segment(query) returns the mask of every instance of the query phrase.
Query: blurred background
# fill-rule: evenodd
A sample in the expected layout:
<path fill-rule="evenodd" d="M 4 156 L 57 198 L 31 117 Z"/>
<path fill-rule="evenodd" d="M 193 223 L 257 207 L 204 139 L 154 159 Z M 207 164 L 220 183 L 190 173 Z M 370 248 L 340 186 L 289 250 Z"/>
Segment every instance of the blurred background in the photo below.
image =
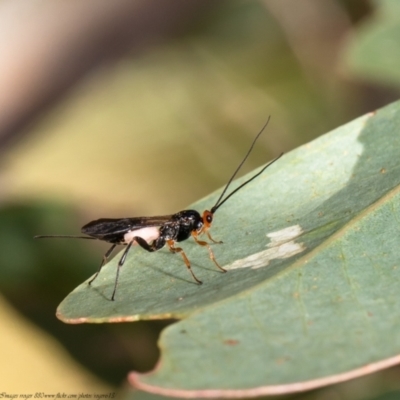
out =
<path fill-rule="evenodd" d="M 95 218 L 172 214 L 222 186 L 242 158 L 244 151 L 270 115 L 272 120 L 242 172 L 247 172 L 263 163 L 361 115 L 400 98 L 400 2 L 396 0 L 367 1 L 349 0 L 252 0 L 190 0 L 71 0 L 57 3 L 50 0 L 0 0 L 0 284 L 0 316 L 3 320 L 0 336 L 0 354 L 4 362 L 0 365 L 0 391 L 13 393 L 105 393 L 118 391 L 130 370 L 148 371 L 158 358 L 157 336 L 170 321 L 70 326 L 55 319 L 55 308 L 68 293 L 95 272 L 107 246 L 77 241 L 32 241 L 35 234 L 79 234 L 81 225 Z M 371 376 L 292 398 L 375 399 L 399 389 L 398 367 Z"/>

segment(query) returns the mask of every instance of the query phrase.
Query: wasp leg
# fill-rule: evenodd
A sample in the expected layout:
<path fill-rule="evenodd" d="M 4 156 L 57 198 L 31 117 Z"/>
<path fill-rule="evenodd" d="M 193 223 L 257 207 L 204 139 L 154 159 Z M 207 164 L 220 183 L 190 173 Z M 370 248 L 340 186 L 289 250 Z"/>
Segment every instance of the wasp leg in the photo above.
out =
<path fill-rule="evenodd" d="M 135 242 L 139 245 L 144 249 L 150 252 L 153 252 L 163 247 L 165 243 L 161 240 L 158 240 L 154 241 L 150 246 L 143 238 L 139 237 L 134 237 L 130 243 L 127 246 L 118 264 L 113 294 L 112 295 L 112 301 L 114 301 L 119 278 L 120 269 L 123 265 L 124 264 L 129 251 L 133 243 Z M 108 253 L 106 254 L 111 253 L 112 249 L 111 251 L 107 252 Z"/>
<path fill-rule="evenodd" d="M 217 241 L 213 239 L 208 231 L 205 231 L 206 234 L 209 239 L 214 243 L 219 244 L 223 244 L 223 241 Z"/>
<path fill-rule="evenodd" d="M 108 260 L 108 258 L 111 254 L 114 249 L 117 245 L 118 244 L 113 244 L 109 250 L 107 251 L 103 257 L 103 259 L 97 272 L 94 276 L 88 283 L 90 285 L 96 279 L 100 272 L 102 268 L 106 263 Z"/>
<path fill-rule="evenodd" d="M 165 239 L 161 238 L 159 238 L 152 242 L 152 244 L 147 243 L 143 238 L 139 237 L 134 237 L 133 240 L 134 241 L 144 249 L 149 252 L 153 252 L 158 250 L 165 246 Z"/>
<path fill-rule="evenodd" d="M 169 250 L 174 253 L 180 253 L 184 261 L 186 266 L 194 279 L 197 283 L 202 284 L 202 280 L 201 282 L 195 275 L 191 268 L 191 264 L 182 248 L 178 247 L 174 247 L 174 241 L 172 240 L 167 240 L 167 243 L 169 247 Z"/>
<path fill-rule="evenodd" d="M 114 288 L 111 300 L 114 301 L 115 297 L 116 289 L 118 284 L 120 268 L 122 267 L 125 261 L 130 248 L 135 241 L 143 248 L 148 251 L 152 252 L 157 250 L 162 247 L 163 247 L 164 243 L 159 243 L 155 246 L 151 246 L 143 239 L 139 237 L 134 237 L 132 241 L 127 246 L 118 264 Z M 109 250 L 105 254 L 98 270 L 92 279 L 88 283 L 90 286 L 99 274 L 102 268 L 107 262 L 110 255 L 117 245 L 118 244 L 113 244 Z"/>
<path fill-rule="evenodd" d="M 118 264 L 115 281 L 113 293 L 111 299 L 113 302 L 115 299 L 115 295 L 118 283 L 120 270 L 124 263 L 126 259 L 128 253 L 133 243 L 133 241 L 131 241 L 127 246 Z"/>
<path fill-rule="evenodd" d="M 196 236 L 194 235 L 192 235 L 197 244 L 207 247 L 207 248 L 209 252 L 209 256 L 210 258 L 221 271 L 226 272 L 227 272 L 227 270 L 220 266 L 216 260 L 213 252 L 210 246 L 207 242 L 198 240 Z M 210 238 L 210 239 L 212 238 L 208 235 Z M 218 243 L 217 241 L 216 243 Z"/>

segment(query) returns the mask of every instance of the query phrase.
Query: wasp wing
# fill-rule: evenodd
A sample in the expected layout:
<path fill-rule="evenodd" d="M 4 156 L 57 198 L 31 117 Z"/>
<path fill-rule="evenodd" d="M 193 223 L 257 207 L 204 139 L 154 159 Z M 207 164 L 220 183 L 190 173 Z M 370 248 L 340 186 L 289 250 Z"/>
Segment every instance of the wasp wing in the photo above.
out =
<path fill-rule="evenodd" d="M 114 219 L 110 218 L 104 218 L 92 221 L 81 228 L 81 232 L 95 238 L 102 240 L 113 242 L 118 242 L 128 232 L 129 232 L 146 227 L 152 227 L 159 226 L 172 221 L 172 215 L 167 215 L 163 216 L 145 217 L 123 218 Z"/>

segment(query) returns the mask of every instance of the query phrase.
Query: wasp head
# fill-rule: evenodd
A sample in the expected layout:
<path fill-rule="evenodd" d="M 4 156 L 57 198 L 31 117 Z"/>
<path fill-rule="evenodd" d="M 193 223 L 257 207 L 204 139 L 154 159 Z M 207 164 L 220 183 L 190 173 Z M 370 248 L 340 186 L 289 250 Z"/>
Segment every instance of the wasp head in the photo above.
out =
<path fill-rule="evenodd" d="M 203 212 L 202 219 L 203 223 L 203 227 L 202 229 L 206 230 L 210 228 L 213 221 L 213 212 L 208 210 L 206 210 Z"/>

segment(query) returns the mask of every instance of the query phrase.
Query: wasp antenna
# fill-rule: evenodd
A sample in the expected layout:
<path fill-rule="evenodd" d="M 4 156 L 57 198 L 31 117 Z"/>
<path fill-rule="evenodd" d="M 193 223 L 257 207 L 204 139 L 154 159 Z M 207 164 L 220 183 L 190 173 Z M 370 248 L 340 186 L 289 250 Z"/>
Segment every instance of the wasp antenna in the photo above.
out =
<path fill-rule="evenodd" d="M 267 126 L 270 120 L 270 115 L 266 122 L 260 131 L 256 136 L 244 158 L 239 165 L 229 180 L 217 201 L 215 205 L 211 209 L 212 214 L 229 198 L 240 189 L 258 176 L 270 165 L 283 155 L 283 153 L 279 155 L 279 156 L 266 166 L 258 173 L 240 186 L 232 192 L 223 200 L 222 199 L 233 180 L 250 154 L 256 142 Z"/>
<path fill-rule="evenodd" d="M 64 235 L 37 235 L 33 237 L 35 238 L 33 239 L 51 238 L 68 238 L 81 239 L 85 239 L 96 240 L 97 238 L 85 236 Z"/>
<path fill-rule="evenodd" d="M 264 167 L 256 174 L 233 191 L 221 202 L 217 205 L 213 207 L 210 211 L 213 213 L 223 204 L 234 194 L 242 188 L 260 175 L 271 165 L 281 157 L 284 153 L 281 153 L 281 154 Z"/>
<path fill-rule="evenodd" d="M 236 169 L 235 171 L 229 180 L 220 196 L 217 201 L 215 205 L 212 207 L 211 212 L 213 212 L 218 208 L 220 204 L 219 205 L 220 202 L 227 190 L 233 180 L 250 154 L 255 144 L 255 143 L 267 126 L 270 120 L 270 115 L 262 128 L 253 141 L 247 153 L 244 158 Z"/>

